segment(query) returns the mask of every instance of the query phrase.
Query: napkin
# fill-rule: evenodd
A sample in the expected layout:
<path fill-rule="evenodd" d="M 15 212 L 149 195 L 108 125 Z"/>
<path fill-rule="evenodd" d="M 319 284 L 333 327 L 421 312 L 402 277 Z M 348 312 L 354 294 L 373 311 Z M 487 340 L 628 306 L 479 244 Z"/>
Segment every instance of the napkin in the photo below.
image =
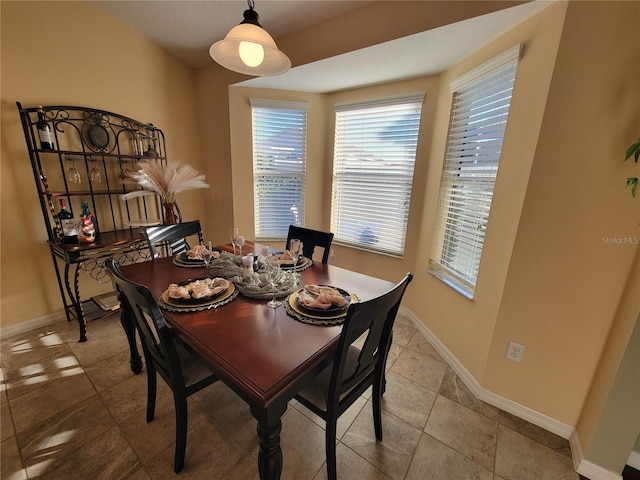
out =
<path fill-rule="evenodd" d="M 346 306 L 347 302 L 343 295 L 336 289 L 328 286 L 320 286 L 313 284 L 307 284 L 299 294 L 298 297 L 298 301 L 305 307 L 325 310 L 334 307 L 340 308 Z"/>
<path fill-rule="evenodd" d="M 180 286 L 176 284 L 170 284 L 168 288 L 168 294 L 170 298 L 177 299 L 198 299 L 207 298 L 217 294 L 225 290 L 229 287 L 229 281 L 221 278 L 207 278 L 202 280 L 197 280 L 184 286 Z"/>
<path fill-rule="evenodd" d="M 281 265 L 294 265 L 295 261 L 289 250 L 285 250 L 282 254 L 276 255 L 277 260 L 278 258 L 278 263 Z"/>
<path fill-rule="evenodd" d="M 202 253 L 207 247 L 203 245 L 196 245 L 191 249 L 186 252 L 187 257 L 192 260 L 203 260 Z M 212 254 L 212 258 L 216 259 L 220 257 L 220 252 L 214 250 Z"/>

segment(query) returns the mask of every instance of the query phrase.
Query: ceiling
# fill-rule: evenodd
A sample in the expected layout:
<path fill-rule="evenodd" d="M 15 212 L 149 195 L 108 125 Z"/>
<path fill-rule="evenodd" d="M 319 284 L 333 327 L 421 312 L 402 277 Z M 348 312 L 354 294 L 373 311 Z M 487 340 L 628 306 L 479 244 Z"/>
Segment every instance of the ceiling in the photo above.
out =
<path fill-rule="evenodd" d="M 243 18 L 243 11 L 248 8 L 247 2 L 242 0 L 128 0 L 124 1 L 96 0 L 96 3 L 126 23 L 194 68 L 199 68 L 213 61 L 209 55 L 209 47 L 215 42 L 224 38 L 230 29 L 240 23 Z M 370 1 L 314 0 L 256 0 L 255 7 L 261 25 L 276 39 L 361 6 L 366 5 Z"/>
<path fill-rule="evenodd" d="M 442 27 L 293 68 L 283 75 L 251 78 L 240 85 L 322 93 L 433 74 L 443 71 L 552 3 L 552 0 L 537 0 Z M 95 0 L 99 5 L 194 68 L 198 68 L 213 62 L 208 53 L 211 44 L 223 38 L 230 29 L 242 20 L 242 11 L 248 7 L 244 2 L 234 1 L 165 0 L 155 1 L 111 1 Z M 260 22 L 275 39 L 369 3 L 365 1 L 262 0 L 254 7 L 260 15 Z M 438 48 L 428 48 L 431 44 Z"/>

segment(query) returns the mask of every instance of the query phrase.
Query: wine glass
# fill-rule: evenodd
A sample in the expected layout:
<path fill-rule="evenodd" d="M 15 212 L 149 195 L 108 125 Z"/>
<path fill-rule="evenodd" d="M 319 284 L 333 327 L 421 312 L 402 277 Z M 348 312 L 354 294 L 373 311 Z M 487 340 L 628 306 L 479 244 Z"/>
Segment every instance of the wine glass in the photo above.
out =
<path fill-rule="evenodd" d="M 102 182 L 102 178 L 100 170 L 96 167 L 97 160 L 93 158 L 90 158 L 89 161 L 92 165 L 92 166 L 89 171 L 89 178 L 91 182 L 100 183 Z"/>
<path fill-rule="evenodd" d="M 276 299 L 276 285 L 278 278 L 280 274 L 280 266 L 279 261 L 275 256 L 271 256 L 267 258 L 266 267 L 266 272 L 267 278 L 272 287 L 273 297 L 267 304 L 270 308 L 276 308 L 282 305 L 282 302 Z"/>
<path fill-rule="evenodd" d="M 289 248 L 289 252 L 291 257 L 293 261 L 293 266 L 292 270 L 293 276 L 297 283 L 300 276 L 296 269 L 299 260 L 301 255 L 302 251 L 301 247 L 302 243 L 299 239 L 290 239 Z"/>
<path fill-rule="evenodd" d="M 232 227 L 234 228 L 230 228 L 230 239 L 233 246 L 233 254 L 236 255 L 236 250 L 237 240 L 239 236 L 239 231 L 238 227 Z"/>
<path fill-rule="evenodd" d="M 127 160 L 122 160 L 124 161 L 120 161 L 120 173 L 118 177 L 120 182 L 120 183 L 124 183 L 128 181 L 128 177 L 129 171 L 127 167 Z"/>
<path fill-rule="evenodd" d="M 71 166 L 67 170 L 67 175 L 70 182 L 73 183 L 80 184 L 82 181 L 80 172 L 77 168 L 75 164 L 75 159 L 72 159 L 68 154 L 65 159 L 69 162 L 71 162 Z"/>
<path fill-rule="evenodd" d="M 212 242 L 210 241 L 203 247 L 205 247 L 202 251 L 201 255 L 207 269 L 208 271 L 210 263 L 212 259 L 213 251 L 212 246 Z"/>
<path fill-rule="evenodd" d="M 236 239 L 236 243 L 239 247 L 240 251 L 240 255 L 242 258 L 242 248 L 245 244 L 245 240 L 244 236 L 238 236 Z"/>
<path fill-rule="evenodd" d="M 301 251 L 301 241 L 298 239 L 293 238 L 295 239 L 291 239 L 289 246 L 289 250 L 292 258 L 294 261 L 294 266 L 298 264 L 297 263 L 300 257 Z"/>

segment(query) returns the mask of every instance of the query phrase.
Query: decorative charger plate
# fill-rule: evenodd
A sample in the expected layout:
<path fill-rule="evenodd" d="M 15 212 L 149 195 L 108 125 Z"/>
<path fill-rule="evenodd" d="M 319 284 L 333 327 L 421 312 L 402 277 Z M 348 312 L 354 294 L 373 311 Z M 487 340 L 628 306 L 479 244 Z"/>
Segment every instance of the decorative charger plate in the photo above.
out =
<path fill-rule="evenodd" d="M 295 265 L 294 265 L 292 261 L 289 263 L 280 263 L 280 268 L 284 270 L 297 268 L 305 263 L 307 259 L 305 257 L 301 256 L 302 257 L 299 257 Z M 283 261 L 285 260 L 280 260 Z"/>
<path fill-rule="evenodd" d="M 187 254 L 186 252 L 183 252 L 179 254 L 175 257 L 181 262 L 186 263 L 196 263 L 202 265 L 205 263 L 202 259 L 194 258 L 190 258 Z"/>
<path fill-rule="evenodd" d="M 178 256 L 174 256 L 172 261 L 174 265 L 181 267 L 188 268 L 202 268 L 205 266 L 203 260 L 193 260 L 185 261 L 181 259 L 180 255 L 176 255 Z"/>
<path fill-rule="evenodd" d="M 283 270 L 289 271 L 290 270 L 300 271 L 304 270 L 309 267 L 313 264 L 312 260 L 305 257 L 300 257 L 296 265 L 290 264 L 281 264 L 280 267 Z"/>
<path fill-rule="evenodd" d="M 357 300 L 354 296 L 345 290 L 335 287 L 331 287 L 339 291 L 348 303 L 342 307 L 336 307 L 325 309 L 312 308 L 303 306 L 298 299 L 298 295 L 304 290 L 300 289 L 290 295 L 287 300 L 290 307 L 297 313 L 307 317 L 321 319 L 333 319 L 340 318 L 344 316 L 350 303 Z"/>
<path fill-rule="evenodd" d="M 233 283 L 223 279 L 219 280 L 223 280 L 229 284 L 227 288 L 210 296 L 201 298 L 179 299 L 170 297 L 168 289 L 164 291 L 161 298 L 166 304 L 174 306 L 205 306 L 210 304 L 215 301 L 219 301 L 224 299 L 224 295 L 229 295 L 236 289 Z M 191 279 L 177 283 L 178 286 L 186 286 L 198 280 L 210 279 L 212 277 L 203 277 L 195 279 Z"/>
<path fill-rule="evenodd" d="M 351 302 L 351 295 L 345 290 L 336 287 L 332 287 L 325 285 L 320 285 L 318 286 L 332 288 L 336 290 L 344 297 L 346 304 L 339 307 L 335 306 L 325 309 L 306 306 L 300 299 L 301 296 L 309 296 L 304 289 L 299 289 L 295 294 L 295 301 L 298 307 L 304 312 L 325 316 L 330 316 L 341 312 L 344 313 Z"/>
<path fill-rule="evenodd" d="M 230 302 L 236 298 L 238 294 L 234 284 L 231 281 L 229 288 L 219 296 L 210 301 L 199 304 L 185 305 L 177 305 L 165 302 L 163 298 L 164 294 L 157 300 L 160 307 L 166 310 L 174 312 L 197 312 L 217 308 Z"/>
<path fill-rule="evenodd" d="M 178 253 L 177 257 L 179 261 L 186 263 L 194 263 L 203 264 L 203 261 L 204 262 L 202 258 L 190 258 L 187 253 L 188 252 L 183 252 L 179 254 Z M 222 251 L 219 249 L 215 249 L 214 247 L 213 251 L 216 252 L 220 253 Z"/>
<path fill-rule="evenodd" d="M 176 266 L 190 268 L 200 268 L 205 266 L 203 259 L 197 259 L 189 258 L 185 251 L 173 257 L 173 262 Z M 220 252 L 219 248 L 213 250 Z"/>

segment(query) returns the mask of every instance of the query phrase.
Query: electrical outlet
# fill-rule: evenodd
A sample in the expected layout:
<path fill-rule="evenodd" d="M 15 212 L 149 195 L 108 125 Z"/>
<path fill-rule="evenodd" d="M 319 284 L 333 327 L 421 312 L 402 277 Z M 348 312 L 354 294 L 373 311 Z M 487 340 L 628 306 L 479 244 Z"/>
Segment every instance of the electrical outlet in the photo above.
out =
<path fill-rule="evenodd" d="M 510 341 L 508 345 L 506 356 L 507 359 L 512 360 L 519 363 L 522 361 L 523 353 L 524 355 L 525 346 L 512 341 Z"/>

